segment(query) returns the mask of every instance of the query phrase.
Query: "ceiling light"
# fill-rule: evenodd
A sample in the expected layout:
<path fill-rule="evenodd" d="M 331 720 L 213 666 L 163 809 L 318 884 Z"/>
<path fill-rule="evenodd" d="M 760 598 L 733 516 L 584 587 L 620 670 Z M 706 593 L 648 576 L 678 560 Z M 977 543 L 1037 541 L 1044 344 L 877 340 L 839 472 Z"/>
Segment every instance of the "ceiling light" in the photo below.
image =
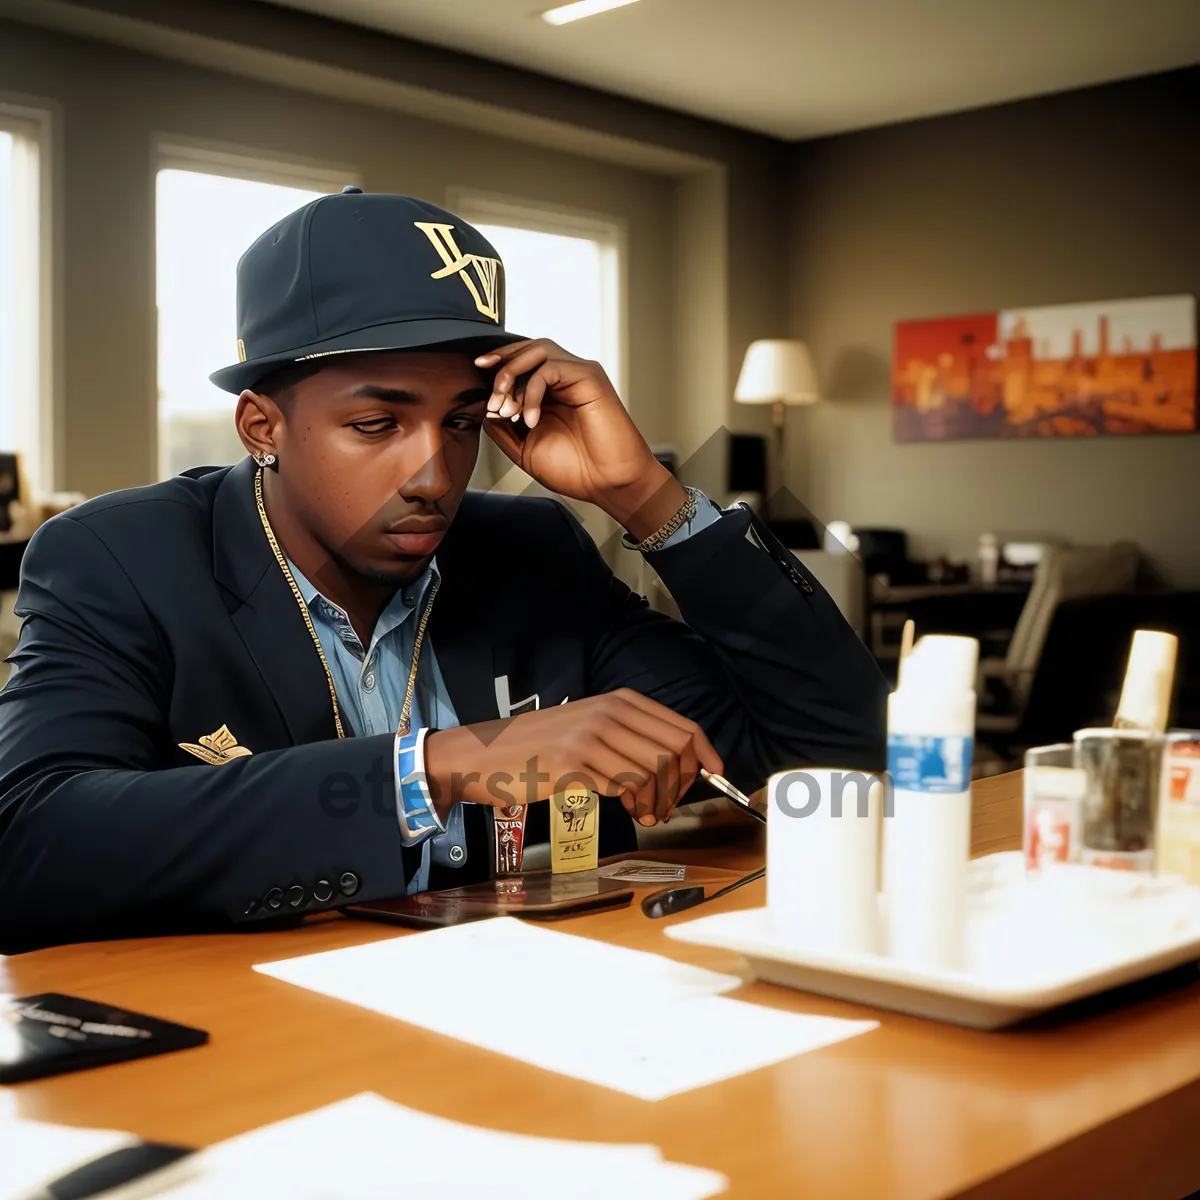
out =
<path fill-rule="evenodd" d="M 551 9 L 542 13 L 542 19 L 553 25 L 561 25 L 634 3 L 637 0 L 575 0 L 575 2 L 565 4 Z"/>

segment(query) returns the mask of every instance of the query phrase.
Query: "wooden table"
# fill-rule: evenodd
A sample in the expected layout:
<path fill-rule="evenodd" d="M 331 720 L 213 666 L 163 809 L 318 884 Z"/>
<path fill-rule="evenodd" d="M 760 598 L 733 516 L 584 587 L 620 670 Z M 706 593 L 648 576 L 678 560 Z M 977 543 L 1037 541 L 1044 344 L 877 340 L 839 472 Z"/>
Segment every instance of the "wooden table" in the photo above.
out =
<path fill-rule="evenodd" d="M 206 1048 L 17 1086 L 20 1115 L 59 1122 L 121 1128 L 164 1141 L 205 1144 L 367 1089 L 425 1111 L 483 1126 L 545 1136 L 658 1144 L 669 1159 L 718 1169 L 729 1177 L 734 1197 L 1149 1197 L 1175 1200 L 1200 1186 L 1200 982 L 1189 980 L 1118 1006 L 1110 1002 L 1001 1033 L 983 1033 L 866 1009 L 765 984 L 749 984 L 734 995 L 762 1006 L 880 1020 L 880 1029 L 830 1048 L 654 1104 L 549 1073 L 256 974 L 251 964 L 396 936 L 397 930 L 331 916 L 287 932 L 83 944 L 0 960 L 0 989 L 22 994 L 58 989 L 197 1025 L 212 1033 Z M 635 908 L 571 920 L 558 928 L 720 969 L 737 969 L 737 958 L 671 941 Z M 973 840 L 978 853 L 1013 847 L 1019 838 L 1019 778 L 1011 774 L 976 784 Z M 760 848 L 676 852 L 678 858 L 747 869 L 762 859 Z M 503 999 L 480 990 L 480 1019 L 538 1019 L 538 1013 L 505 1013 Z M 764 903 L 761 884 L 716 902 L 729 909 Z M 637 1020 L 636 1006 L 613 1019 Z"/>

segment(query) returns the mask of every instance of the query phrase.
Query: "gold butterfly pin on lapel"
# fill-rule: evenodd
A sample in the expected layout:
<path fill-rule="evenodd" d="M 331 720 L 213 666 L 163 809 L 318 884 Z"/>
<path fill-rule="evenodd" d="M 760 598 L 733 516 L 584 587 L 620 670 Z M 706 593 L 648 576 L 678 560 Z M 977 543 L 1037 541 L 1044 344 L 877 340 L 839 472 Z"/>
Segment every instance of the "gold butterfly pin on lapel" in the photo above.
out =
<path fill-rule="evenodd" d="M 211 734 L 200 736 L 199 744 L 179 743 L 180 748 L 212 765 L 221 765 L 232 761 L 237 758 L 252 755 L 252 750 L 240 745 L 227 726 L 223 724 L 218 730 Z"/>

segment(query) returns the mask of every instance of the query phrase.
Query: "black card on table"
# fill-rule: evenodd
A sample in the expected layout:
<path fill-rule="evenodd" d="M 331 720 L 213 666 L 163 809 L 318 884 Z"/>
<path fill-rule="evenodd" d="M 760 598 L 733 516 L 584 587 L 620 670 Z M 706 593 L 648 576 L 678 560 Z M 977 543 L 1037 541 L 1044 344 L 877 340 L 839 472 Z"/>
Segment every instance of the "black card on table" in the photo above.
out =
<path fill-rule="evenodd" d="M 207 1032 L 80 998 L 52 993 L 10 999 L 0 1010 L 0 1084 L 12 1083 L 204 1045 L 208 1040 Z"/>

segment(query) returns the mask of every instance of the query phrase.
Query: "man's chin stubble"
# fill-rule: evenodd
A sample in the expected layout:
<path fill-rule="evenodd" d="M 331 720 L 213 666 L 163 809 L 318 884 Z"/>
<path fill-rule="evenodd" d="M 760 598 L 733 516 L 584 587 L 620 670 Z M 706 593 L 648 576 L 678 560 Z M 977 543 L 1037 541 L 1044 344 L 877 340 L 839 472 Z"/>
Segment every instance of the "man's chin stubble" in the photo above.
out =
<path fill-rule="evenodd" d="M 374 567 L 355 561 L 340 553 L 330 550 L 330 554 L 344 575 L 358 578 L 372 586 L 398 588 L 413 582 L 423 574 L 430 561 L 429 557 L 398 562 L 393 567 L 385 568 Z"/>

